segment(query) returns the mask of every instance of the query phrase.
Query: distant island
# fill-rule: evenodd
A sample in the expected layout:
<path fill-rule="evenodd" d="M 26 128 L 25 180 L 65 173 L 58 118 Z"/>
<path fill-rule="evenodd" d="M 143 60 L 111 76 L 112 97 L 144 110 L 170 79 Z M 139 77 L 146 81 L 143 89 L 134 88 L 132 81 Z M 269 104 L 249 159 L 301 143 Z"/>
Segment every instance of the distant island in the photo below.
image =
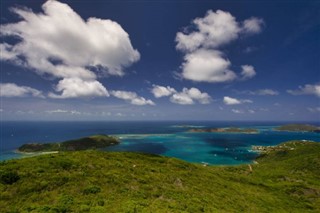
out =
<path fill-rule="evenodd" d="M 92 149 L 104 148 L 105 147 L 118 144 L 119 143 L 119 139 L 113 136 L 103 135 L 95 135 L 87 137 L 56 143 L 31 143 L 25 144 L 19 147 L 18 151 L 23 153 L 38 152 L 42 152 L 63 151 L 74 151 Z"/>
<path fill-rule="evenodd" d="M 157 155 L 127 152 L 106 152 L 94 150 L 69 152 L 60 152 L 54 155 L 46 155 L 7 161 L 0 164 L 0 200 L 1 212 L 174 212 L 289 212 L 320 212 L 320 185 L 319 180 L 320 172 L 319 168 L 320 162 L 320 142 L 292 141 L 275 146 L 266 148 L 266 152 L 259 156 L 253 164 L 234 166 L 205 166 L 201 164 L 188 163 L 177 159 Z"/>
<path fill-rule="evenodd" d="M 254 134 L 258 133 L 260 132 L 256 129 L 250 128 L 239 128 L 232 127 L 228 128 L 210 128 L 206 129 L 200 128 L 195 128 L 188 130 L 188 132 L 197 133 L 215 133 L 213 132 L 220 133 L 237 133 Z"/>
<path fill-rule="evenodd" d="M 320 133 L 320 127 L 312 125 L 306 124 L 286 124 L 288 125 L 283 125 L 275 128 L 275 130 L 281 131 L 285 131 L 302 132 L 313 132 Z"/>

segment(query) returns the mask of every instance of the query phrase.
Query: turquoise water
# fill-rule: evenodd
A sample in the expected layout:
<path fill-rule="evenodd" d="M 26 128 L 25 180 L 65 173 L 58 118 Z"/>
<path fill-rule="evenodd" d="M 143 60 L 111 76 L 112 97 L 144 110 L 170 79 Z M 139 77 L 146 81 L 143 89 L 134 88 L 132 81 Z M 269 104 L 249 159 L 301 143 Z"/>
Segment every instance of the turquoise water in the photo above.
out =
<path fill-rule="evenodd" d="M 305 140 L 320 141 L 320 135 L 316 133 L 290 132 L 285 132 L 273 131 L 273 128 L 281 124 L 272 122 L 267 123 L 243 122 L 170 122 L 2 122 L 1 127 L 0 160 L 5 160 L 25 156 L 14 152 L 20 145 L 30 142 L 54 142 L 67 140 L 95 134 L 109 134 L 118 136 L 122 141 L 119 145 L 106 148 L 105 151 L 125 151 L 142 152 L 174 157 L 191 162 L 204 163 L 215 165 L 233 165 L 251 162 L 258 154 L 251 151 L 251 145 L 275 145 L 290 140 Z M 231 127 L 242 127 L 255 128 L 259 130 L 258 134 L 215 133 L 191 133 L 187 132 L 188 129 L 196 127 L 210 128 L 215 127 Z"/>

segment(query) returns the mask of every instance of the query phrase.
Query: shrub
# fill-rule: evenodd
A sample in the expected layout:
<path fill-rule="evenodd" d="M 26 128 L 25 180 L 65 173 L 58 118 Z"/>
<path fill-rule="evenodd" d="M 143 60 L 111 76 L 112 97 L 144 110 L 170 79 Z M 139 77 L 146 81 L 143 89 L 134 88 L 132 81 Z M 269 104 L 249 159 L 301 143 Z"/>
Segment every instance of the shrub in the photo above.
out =
<path fill-rule="evenodd" d="M 96 186 L 90 186 L 86 188 L 83 190 L 84 195 L 85 194 L 96 194 L 100 192 L 101 191 L 100 187 Z"/>
<path fill-rule="evenodd" d="M 16 182 L 20 179 L 20 177 L 16 171 L 0 171 L 0 182 L 4 184 L 10 184 L 10 185 Z"/>

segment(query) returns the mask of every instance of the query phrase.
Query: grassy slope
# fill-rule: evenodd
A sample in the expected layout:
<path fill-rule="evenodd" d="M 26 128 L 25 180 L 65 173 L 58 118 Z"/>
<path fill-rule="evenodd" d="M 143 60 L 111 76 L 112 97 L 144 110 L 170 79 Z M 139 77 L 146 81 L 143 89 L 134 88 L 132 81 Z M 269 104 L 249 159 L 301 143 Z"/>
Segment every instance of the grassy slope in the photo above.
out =
<path fill-rule="evenodd" d="M 1 212 L 130 212 L 270 212 L 320 212 L 320 143 L 294 143 L 287 145 L 294 147 L 294 150 L 287 151 L 273 152 L 257 160 L 259 164 L 252 165 L 253 171 L 249 171 L 248 165 L 229 167 L 206 167 L 181 161 L 177 159 L 136 153 L 113 153 L 94 151 L 70 152 L 9 161 L 0 165 L 0 172 L 17 171 L 21 179 L 11 185 L 0 183 L 0 206 Z"/>

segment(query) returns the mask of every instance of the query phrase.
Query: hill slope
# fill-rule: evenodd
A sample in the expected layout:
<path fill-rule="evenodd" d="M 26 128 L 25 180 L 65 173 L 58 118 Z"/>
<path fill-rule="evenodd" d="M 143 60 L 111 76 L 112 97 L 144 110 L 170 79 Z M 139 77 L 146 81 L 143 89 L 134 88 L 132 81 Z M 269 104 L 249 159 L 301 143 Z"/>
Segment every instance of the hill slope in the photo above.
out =
<path fill-rule="evenodd" d="M 8 161 L 0 164 L 0 208 L 2 212 L 320 212 L 320 202 L 320 143 L 308 142 L 291 142 L 286 144 L 284 149 L 268 152 L 258 159 L 258 164 L 251 165 L 252 172 L 248 165 L 222 167 L 212 167 L 188 163 L 177 159 L 145 154 L 133 153 L 115 153 L 96 151 L 69 152 Z"/>

